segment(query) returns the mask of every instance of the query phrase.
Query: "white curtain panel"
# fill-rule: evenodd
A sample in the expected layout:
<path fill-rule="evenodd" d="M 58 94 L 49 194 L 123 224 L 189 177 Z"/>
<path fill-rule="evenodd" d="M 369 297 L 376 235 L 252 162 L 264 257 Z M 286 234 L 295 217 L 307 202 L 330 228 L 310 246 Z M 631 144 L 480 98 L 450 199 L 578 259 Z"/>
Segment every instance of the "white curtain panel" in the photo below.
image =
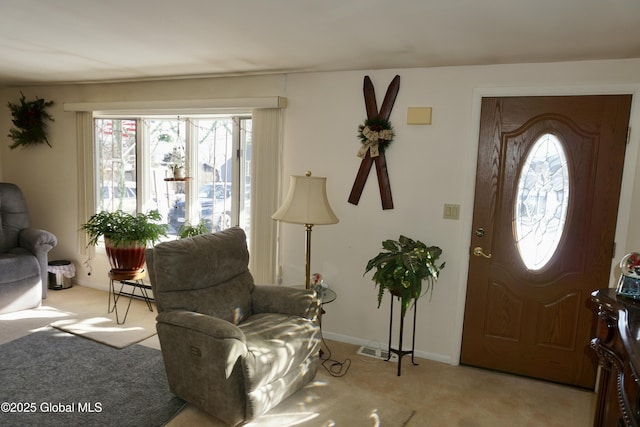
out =
<path fill-rule="evenodd" d="M 88 111 L 84 112 L 76 112 L 76 139 L 77 143 L 78 203 L 78 224 L 83 224 L 88 220 L 89 216 L 95 213 L 95 196 L 93 188 L 95 180 L 94 165 L 93 128 L 93 113 Z M 85 232 L 78 232 L 78 242 L 80 253 L 92 257 L 94 252 L 94 246 L 88 247 L 88 238 Z"/>
<path fill-rule="evenodd" d="M 262 284 L 275 283 L 277 259 L 277 222 L 270 217 L 279 208 L 279 198 L 282 144 L 282 125 L 283 117 L 282 110 L 278 108 L 265 108 L 263 109 L 254 109 L 252 113 L 252 175 L 251 198 L 251 226 L 249 234 L 250 269 L 256 283 Z"/>

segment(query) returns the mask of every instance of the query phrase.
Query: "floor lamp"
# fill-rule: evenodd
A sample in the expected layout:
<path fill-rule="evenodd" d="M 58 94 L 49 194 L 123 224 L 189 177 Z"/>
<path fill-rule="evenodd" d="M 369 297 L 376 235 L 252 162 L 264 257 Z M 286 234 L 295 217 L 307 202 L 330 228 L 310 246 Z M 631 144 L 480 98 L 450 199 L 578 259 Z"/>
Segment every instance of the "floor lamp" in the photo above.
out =
<path fill-rule="evenodd" d="M 329 204 L 326 192 L 326 177 L 312 177 L 311 172 L 307 171 L 305 176 L 290 176 L 290 184 L 288 193 L 283 204 L 272 216 L 273 219 L 289 223 L 304 224 L 306 232 L 306 241 L 305 288 L 310 289 L 311 232 L 314 225 L 325 225 L 338 223 L 338 219 Z"/>

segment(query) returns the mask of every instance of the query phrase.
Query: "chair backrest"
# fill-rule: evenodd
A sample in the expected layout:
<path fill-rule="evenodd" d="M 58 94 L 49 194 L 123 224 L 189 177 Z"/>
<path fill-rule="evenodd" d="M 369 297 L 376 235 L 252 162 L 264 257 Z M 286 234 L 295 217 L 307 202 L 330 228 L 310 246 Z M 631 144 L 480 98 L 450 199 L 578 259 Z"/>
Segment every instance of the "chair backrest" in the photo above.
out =
<path fill-rule="evenodd" d="M 248 269 L 249 255 L 244 231 L 240 228 L 235 227 L 220 232 L 160 243 L 154 247 L 146 250 L 146 260 L 155 300 L 159 312 L 174 309 L 182 309 L 215 316 L 237 324 L 251 314 L 251 296 L 254 286 L 253 278 Z"/>
<path fill-rule="evenodd" d="M 15 247 L 19 246 L 19 232 L 23 229 L 29 227 L 29 218 L 25 200 L 21 190 L 15 184 L 9 183 L 0 183 L 0 252 L 5 252 Z"/>

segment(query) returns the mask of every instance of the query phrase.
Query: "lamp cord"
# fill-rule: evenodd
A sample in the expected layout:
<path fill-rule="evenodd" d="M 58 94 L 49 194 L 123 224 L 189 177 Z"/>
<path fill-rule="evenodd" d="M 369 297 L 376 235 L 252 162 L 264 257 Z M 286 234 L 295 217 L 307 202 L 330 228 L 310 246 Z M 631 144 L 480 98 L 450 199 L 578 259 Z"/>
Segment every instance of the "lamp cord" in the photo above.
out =
<path fill-rule="evenodd" d="M 322 316 L 320 316 L 319 321 L 321 330 L 322 342 L 328 353 L 324 358 L 322 348 L 320 351 L 320 360 L 322 360 L 322 365 L 329 374 L 334 377 L 341 377 L 345 375 L 348 371 L 351 365 L 351 359 L 348 358 L 341 362 L 331 358 L 332 357 L 332 353 L 329 347 L 326 342 L 322 333 Z"/>
<path fill-rule="evenodd" d="M 332 359 L 331 358 L 331 351 L 327 345 L 323 337 L 323 345 L 327 348 L 328 354 L 326 358 L 322 356 L 320 357 L 322 361 L 322 365 L 327 371 L 331 375 L 335 377 L 341 377 L 345 375 L 348 371 L 350 367 L 351 363 L 351 359 L 346 359 L 342 362 Z"/>

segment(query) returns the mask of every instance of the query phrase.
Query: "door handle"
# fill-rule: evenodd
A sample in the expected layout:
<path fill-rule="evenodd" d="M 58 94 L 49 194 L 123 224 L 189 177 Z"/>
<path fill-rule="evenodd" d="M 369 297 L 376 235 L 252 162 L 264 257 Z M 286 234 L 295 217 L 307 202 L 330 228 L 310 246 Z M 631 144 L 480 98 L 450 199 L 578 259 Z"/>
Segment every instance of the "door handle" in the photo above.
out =
<path fill-rule="evenodd" d="M 480 256 L 488 259 L 492 258 L 492 254 L 485 254 L 483 251 L 482 247 L 475 247 L 473 250 L 473 255 L 476 256 L 480 257 Z"/>

